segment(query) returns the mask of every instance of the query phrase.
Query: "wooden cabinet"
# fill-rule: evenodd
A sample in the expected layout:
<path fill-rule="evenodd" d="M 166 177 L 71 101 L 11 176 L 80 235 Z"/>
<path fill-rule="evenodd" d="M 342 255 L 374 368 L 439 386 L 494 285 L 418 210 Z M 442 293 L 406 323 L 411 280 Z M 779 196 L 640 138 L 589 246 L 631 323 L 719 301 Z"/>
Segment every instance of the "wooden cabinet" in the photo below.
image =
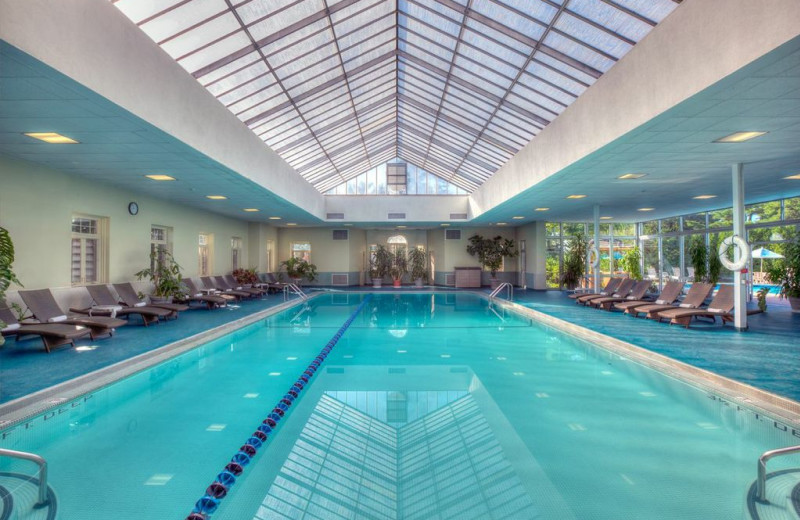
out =
<path fill-rule="evenodd" d="M 481 287 L 481 267 L 455 267 L 455 287 L 468 288 L 477 288 Z"/>

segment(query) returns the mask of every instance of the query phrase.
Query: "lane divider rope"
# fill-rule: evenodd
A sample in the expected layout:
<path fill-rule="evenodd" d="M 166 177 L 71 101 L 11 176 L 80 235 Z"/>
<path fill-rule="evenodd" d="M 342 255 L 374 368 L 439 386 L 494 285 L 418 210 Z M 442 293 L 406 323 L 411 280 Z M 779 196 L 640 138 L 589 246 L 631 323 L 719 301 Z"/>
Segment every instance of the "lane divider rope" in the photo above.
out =
<path fill-rule="evenodd" d="M 369 293 L 305 370 L 262 422 L 257 429 L 245 442 L 231 460 L 208 487 L 203 496 L 196 502 L 192 511 L 184 520 L 207 520 L 218 508 L 220 504 L 243 471 L 271 435 L 275 435 L 278 424 L 298 397 L 356 317 L 373 297 Z"/>

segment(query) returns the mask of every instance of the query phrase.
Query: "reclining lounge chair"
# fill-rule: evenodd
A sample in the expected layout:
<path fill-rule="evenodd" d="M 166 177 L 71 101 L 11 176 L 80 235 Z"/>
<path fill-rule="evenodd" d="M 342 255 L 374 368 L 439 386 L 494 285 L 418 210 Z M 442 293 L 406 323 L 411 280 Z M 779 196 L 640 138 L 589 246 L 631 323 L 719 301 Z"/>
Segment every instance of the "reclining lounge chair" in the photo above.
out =
<path fill-rule="evenodd" d="M 700 282 L 694 282 L 690 288 L 685 298 L 678 305 L 662 304 L 653 304 L 638 306 L 632 309 L 629 313 L 636 317 L 640 314 L 644 313 L 648 319 L 659 319 L 658 313 L 664 311 L 676 308 L 695 309 L 700 307 L 711 292 L 713 288 L 711 284 Z"/>
<path fill-rule="evenodd" d="M 189 294 L 187 298 L 187 302 L 200 302 L 205 304 L 210 309 L 227 305 L 228 299 L 216 295 L 208 294 L 204 294 L 198 287 L 191 278 L 185 278 L 183 281 L 189 290 Z"/>
<path fill-rule="evenodd" d="M 591 295 L 584 298 L 580 298 L 576 299 L 576 303 L 590 306 L 593 300 L 610 297 L 619 298 L 625 298 L 630 292 L 636 282 L 632 279 L 626 278 L 622 280 L 611 295 Z"/>
<path fill-rule="evenodd" d="M 617 297 L 613 296 L 607 297 L 603 297 L 590 300 L 587 305 L 589 305 L 606 310 L 611 310 L 613 305 L 618 302 L 629 301 L 640 301 L 650 287 L 652 281 L 648 280 L 642 280 L 634 283 L 634 284 L 629 293 L 623 297 Z"/>
<path fill-rule="evenodd" d="M 146 305 L 128 306 L 124 306 L 120 305 L 117 299 L 111 292 L 106 285 L 94 285 L 86 287 L 95 305 L 86 309 L 71 308 L 70 311 L 82 314 L 87 314 L 91 316 L 129 316 L 133 314 L 138 315 L 142 318 L 143 324 L 147 326 L 152 323 L 158 323 L 159 318 L 168 318 L 173 312 L 166 309 L 147 306 Z"/>
<path fill-rule="evenodd" d="M 138 307 L 145 306 L 166 309 L 171 311 L 170 317 L 177 319 L 179 313 L 189 309 L 188 305 L 173 303 L 148 303 L 144 300 L 140 300 L 137 293 L 131 283 L 122 283 L 113 285 L 117 292 L 122 303 L 129 307 Z"/>
<path fill-rule="evenodd" d="M 619 302 L 614 304 L 614 309 L 621 310 L 629 314 L 633 314 L 633 310 L 637 307 L 654 304 L 669 305 L 675 302 L 680 295 L 685 283 L 678 281 L 671 281 L 666 284 L 661 292 L 655 300 L 646 300 L 642 299 L 633 301 L 629 301 Z"/>
<path fill-rule="evenodd" d="M 35 319 L 42 323 L 59 323 L 69 325 L 80 325 L 89 328 L 91 339 L 95 339 L 99 336 L 107 334 L 112 337 L 115 328 L 125 325 L 127 321 L 116 318 L 99 316 L 81 316 L 67 315 L 61 310 L 49 289 L 42 289 L 38 290 L 19 291 L 19 295 L 32 313 Z"/>
<path fill-rule="evenodd" d="M 231 275 L 226 275 L 221 277 L 219 276 L 215 277 L 219 285 L 223 284 L 228 288 L 249 293 L 253 296 L 261 296 L 269 291 L 266 289 L 253 286 L 251 287 L 247 287 L 243 286 L 237 282 L 235 278 Z"/>
<path fill-rule="evenodd" d="M 618 284 L 621 280 L 621 278 L 610 278 L 607 282 L 605 286 L 598 292 L 591 292 L 590 288 L 585 291 L 581 292 L 576 292 L 572 294 L 568 295 L 569 298 L 576 299 L 587 296 L 598 295 L 611 295 Z"/>
<path fill-rule="evenodd" d="M 67 344 L 75 346 L 74 340 L 90 334 L 90 329 L 80 325 L 70 325 L 59 323 L 23 324 L 19 323 L 13 312 L 9 309 L 4 301 L 0 301 L 0 321 L 5 323 L 2 333 L 3 336 L 9 336 L 13 335 L 18 338 L 22 336 L 31 335 L 36 335 L 40 337 L 44 344 L 46 352 L 50 353 L 52 348 Z"/>
<path fill-rule="evenodd" d="M 734 308 L 734 287 L 730 285 L 721 285 L 708 307 L 691 309 L 680 308 L 665 310 L 658 313 L 659 322 L 664 319 L 669 319 L 671 324 L 678 324 L 683 325 L 688 328 L 693 318 L 698 317 L 711 317 L 715 322 L 717 316 L 721 317 L 723 325 L 728 321 L 733 321 L 733 316 L 731 312 Z"/>
<path fill-rule="evenodd" d="M 231 296 L 238 300 L 251 297 L 253 295 L 248 292 L 235 290 L 226 288 L 228 284 L 220 283 L 222 277 L 215 277 L 208 276 L 204 277 L 201 277 L 201 281 L 207 289 L 212 289 L 219 292 L 219 296 Z"/>

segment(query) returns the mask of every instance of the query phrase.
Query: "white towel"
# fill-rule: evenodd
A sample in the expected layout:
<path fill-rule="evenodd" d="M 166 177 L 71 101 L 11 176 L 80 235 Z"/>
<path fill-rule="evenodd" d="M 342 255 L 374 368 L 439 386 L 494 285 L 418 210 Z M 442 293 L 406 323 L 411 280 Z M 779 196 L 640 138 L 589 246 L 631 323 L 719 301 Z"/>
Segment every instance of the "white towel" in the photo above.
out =
<path fill-rule="evenodd" d="M 666 302 L 666 300 L 657 299 L 655 303 L 661 305 L 665 305 L 669 302 Z"/>
<path fill-rule="evenodd" d="M 694 308 L 694 306 L 690 304 L 682 303 L 678 305 L 680 306 L 678 307 L 685 308 Z"/>
<path fill-rule="evenodd" d="M 9 332 L 14 331 L 20 328 L 20 324 L 16 323 L 15 324 L 11 324 L 2 329 L 2 332 Z"/>
<path fill-rule="evenodd" d="M 723 313 L 723 311 L 722 309 L 714 308 L 709 307 L 707 310 L 712 313 Z"/>
<path fill-rule="evenodd" d="M 46 321 L 49 323 L 57 323 L 65 321 L 68 319 L 66 315 L 60 315 L 51 318 Z"/>
<path fill-rule="evenodd" d="M 147 305 L 147 302 L 136 302 L 138 303 L 134 304 L 134 307 L 143 307 Z"/>

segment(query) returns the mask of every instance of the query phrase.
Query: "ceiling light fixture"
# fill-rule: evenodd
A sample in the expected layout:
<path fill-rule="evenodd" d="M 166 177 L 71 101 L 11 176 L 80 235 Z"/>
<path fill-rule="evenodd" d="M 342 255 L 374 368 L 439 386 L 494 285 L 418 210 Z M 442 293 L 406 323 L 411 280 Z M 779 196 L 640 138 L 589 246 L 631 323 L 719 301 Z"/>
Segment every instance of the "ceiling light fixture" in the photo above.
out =
<path fill-rule="evenodd" d="M 647 175 L 648 174 L 642 173 L 629 173 L 621 175 L 617 178 L 620 179 L 625 180 L 632 179 L 636 179 L 641 178 Z"/>
<path fill-rule="evenodd" d="M 277 216 L 271 216 L 270 215 L 269 220 L 281 220 L 281 217 Z"/>
<path fill-rule="evenodd" d="M 598 218 L 601 220 L 610 220 L 614 217 L 608 216 L 602 216 Z"/>
<path fill-rule="evenodd" d="M 288 223 L 285 225 L 290 226 L 295 226 L 298 224 L 294 223 Z"/>
<path fill-rule="evenodd" d="M 148 178 L 155 181 L 172 181 L 176 180 L 175 178 L 168 175 L 158 174 L 150 174 L 144 176 Z"/>
<path fill-rule="evenodd" d="M 399 225 L 395 227 L 398 229 L 404 229 L 408 226 L 403 225 Z"/>
<path fill-rule="evenodd" d="M 508 224 L 505 222 L 499 222 L 495 224 L 498 226 L 505 226 Z"/>
<path fill-rule="evenodd" d="M 515 220 L 521 220 L 525 218 L 524 216 L 513 216 L 515 217 L 511 217 Z"/>
<path fill-rule="evenodd" d="M 652 211 L 656 208 L 649 207 L 645 207 L 643 208 L 638 208 L 637 211 L 644 212 Z"/>
<path fill-rule="evenodd" d="M 574 195 L 569 195 L 565 198 L 570 199 L 581 199 L 586 197 L 586 195 L 578 194 L 572 194 Z"/>
<path fill-rule="evenodd" d="M 743 131 L 741 132 L 737 132 L 724 137 L 722 137 L 714 141 L 716 143 L 738 143 L 747 141 L 766 134 L 769 132 L 761 131 Z"/>
<path fill-rule="evenodd" d="M 534 209 L 536 210 L 534 211 L 547 211 L 551 208 L 545 207 L 539 207 Z"/>
<path fill-rule="evenodd" d="M 34 132 L 30 133 L 24 133 L 24 135 L 46 142 L 52 144 L 76 144 L 80 143 L 77 141 L 57 133 L 51 132 Z"/>
<path fill-rule="evenodd" d="M 448 223 L 443 223 L 441 224 L 440 225 L 440 226 L 445 227 L 447 227 L 451 225 Z"/>
<path fill-rule="evenodd" d="M 800 180 L 800 174 L 797 174 L 785 177 L 784 178 L 784 179 L 789 180 Z"/>
<path fill-rule="evenodd" d="M 244 208 L 243 211 L 248 212 L 259 212 L 260 210 L 256 208 Z"/>
<path fill-rule="evenodd" d="M 699 196 L 694 196 L 693 199 L 699 200 L 703 200 L 715 198 L 718 197 L 715 195 L 697 195 Z"/>
<path fill-rule="evenodd" d="M 209 195 L 205 197 L 212 200 L 226 200 L 227 198 L 226 196 L 218 195 Z"/>

